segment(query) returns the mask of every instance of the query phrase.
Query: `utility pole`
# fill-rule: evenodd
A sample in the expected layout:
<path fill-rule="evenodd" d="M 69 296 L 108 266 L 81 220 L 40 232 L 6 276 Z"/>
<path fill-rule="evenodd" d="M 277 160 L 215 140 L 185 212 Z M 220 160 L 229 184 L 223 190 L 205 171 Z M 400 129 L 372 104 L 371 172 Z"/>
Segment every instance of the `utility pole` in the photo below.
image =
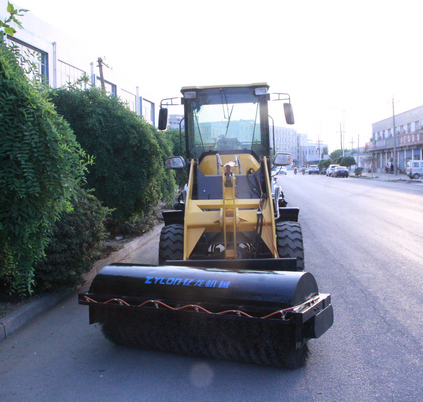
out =
<path fill-rule="evenodd" d="M 351 142 L 352 146 L 352 152 L 354 152 L 353 146 L 354 142 L 353 137 Z"/>
<path fill-rule="evenodd" d="M 361 167 L 358 165 L 360 165 L 359 160 L 360 162 L 359 158 L 359 154 L 360 156 L 359 151 L 359 134 L 358 134 L 357 149 L 357 167 Z"/>
<path fill-rule="evenodd" d="M 321 142 L 320 137 L 318 134 L 317 149 L 319 153 L 319 162 L 321 159 L 321 144 L 322 140 Z"/>
<path fill-rule="evenodd" d="M 340 123 L 340 138 L 341 148 L 341 152 L 342 156 L 344 156 L 343 143 L 343 136 L 342 127 L 342 123 Z"/>
<path fill-rule="evenodd" d="M 398 175 L 397 165 L 397 161 L 396 142 L 396 136 L 395 119 L 394 100 L 394 98 L 392 98 L 392 102 L 393 120 L 393 138 L 394 146 L 393 144 L 394 152 L 394 156 L 393 160 L 394 168 L 394 175 Z"/>
<path fill-rule="evenodd" d="M 103 59 L 100 56 L 98 59 L 98 64 L 100 75 L 101 88 L 104 89 L 105 89 L 105 82 L 103 70 L 103 65 L 109 68 L 109 66 L 108 65 L 104 63 Z"/>

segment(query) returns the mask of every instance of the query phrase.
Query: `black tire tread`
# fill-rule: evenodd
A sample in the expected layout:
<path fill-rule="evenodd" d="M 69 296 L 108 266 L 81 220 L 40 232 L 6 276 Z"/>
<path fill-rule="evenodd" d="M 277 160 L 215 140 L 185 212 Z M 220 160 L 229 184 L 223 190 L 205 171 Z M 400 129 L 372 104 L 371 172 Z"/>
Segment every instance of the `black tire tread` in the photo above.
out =
<path fill-rule="evenodd" d="M 164 265 L 166 262 L 166 260 L 183 260 L 184 234 L 184 225 L 180 224 L 171 224 L 173 225 L 164 226 L 161 231 L 159 247 L 159 265 Z"/>
<path fill-rule="evenodd" d="M 303 239 L 301 227 L 300 223 L 296 222 L 287 221 L 287 222 L 276 223 L 277 247 L 279 257 L 284 258 L 297 258 L 297 271 L 303 271 L 305 267 L 304 258 L 304 252 Z"/>

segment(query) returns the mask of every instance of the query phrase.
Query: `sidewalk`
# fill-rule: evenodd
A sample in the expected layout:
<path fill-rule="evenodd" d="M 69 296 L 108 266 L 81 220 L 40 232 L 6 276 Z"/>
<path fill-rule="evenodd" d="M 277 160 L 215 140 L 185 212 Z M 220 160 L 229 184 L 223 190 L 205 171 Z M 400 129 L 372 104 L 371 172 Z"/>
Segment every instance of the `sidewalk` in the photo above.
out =
<path fill-rule="evenodd" d="M 0 318 L 0 342 L 2 341 L 41 314 L 52 308 L 66 298 L 74 294 L 75 290 L 57 294 L 48 294 L 27 303 L 7 316 Z M 84 275 L 85 284 L 81 288 L 89 284 L 103 267 L 112 263 L 121 261 L 128 257 L 132 252 L 140 247 L 143 243 L 148 241 L 152 237 L 160 233 L 162 225 L 157 225 L 155 228 L 141 236 L 125 244 L 123 248 L 113 253 L 105 259 L 95 262 L 91 271 Z"/>
<path fill-rule="evenodd" d="M 403 174 L 393 175 L 395 174 L 383 173 L 364 173 L 360 176 L 359 177 L 355 176 L 354 172 L 350 172 L 350 177 L 352 178 L 365 179 L 382 180 L 380 181 L 396 182 L 419 183 L 423 182 L 423 179 L 410 179 L 407 175 Z"/>

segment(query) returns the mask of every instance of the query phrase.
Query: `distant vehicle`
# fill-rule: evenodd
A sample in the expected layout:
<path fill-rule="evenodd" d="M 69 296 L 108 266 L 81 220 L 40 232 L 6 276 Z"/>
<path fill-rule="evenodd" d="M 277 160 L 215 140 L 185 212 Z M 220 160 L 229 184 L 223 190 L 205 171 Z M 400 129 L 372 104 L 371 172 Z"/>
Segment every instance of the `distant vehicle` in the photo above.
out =
<path fill-rule="evenodd" d="M 287 170 L 285 166 L 274 166 L 272 169 L 272 176 L 276 175 L 281 174 L 287 175 Z"/>
<path fill-rule="evenodd" d="M 409 161 L 408 163 L 407 161 L 406 174 L 412 179 L 418 179 L 423 176 L 423 161 Z"/>
<path fill-rule="evenodd" d="M 327 174 L 326 173 L 326 168 L 324 167 L 320 170 L 320 174 L 323 175 Z"/>
<path fill-rule="evenodd" d="M 317 165 L 311 165 L 308 170 L 309 175 L 314 174 L 319 174 L 319 169 Z"/>
<path fill-rule="evenodd" d="M 341 166 L 338 164 L 331 164 L 326 170 L 326 176 L 331 176 L 332 174 L 333 169 L 338 166 Z"/>
<path fill-rule="evenodd" d="M 343 166 L 337 166 L 333 169 L 332 176 L 333 177 L 344 177 L 348 178 L 349 177 L 349 173 L 347 168 Z"/>

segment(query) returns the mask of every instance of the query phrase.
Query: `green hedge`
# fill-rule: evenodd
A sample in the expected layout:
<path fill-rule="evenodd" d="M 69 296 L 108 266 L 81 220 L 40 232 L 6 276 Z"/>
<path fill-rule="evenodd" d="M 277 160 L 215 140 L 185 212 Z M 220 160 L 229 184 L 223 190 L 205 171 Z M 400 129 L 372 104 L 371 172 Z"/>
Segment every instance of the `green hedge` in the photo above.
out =
<path fill-rule="evenodd" d="M 71 209 L 69 201 L 75 194 L 75 189 L 83 179 L 85 166 L 85 156 L 67 122 L 58 115 L 49 101 L 40 81 L 30 82 L 20 64 L 20 56 L 18 51 L 9 47 L 0 40 L 0 214 L 0 284 L 10 292 L 17 292 L 21 295 L 31 292 L 33 283 L 33 263 L 42 256 L 53 224 L 63 211 Z"/>
<path fill-rule="evenodd" d="M 82 274 L 91 270 L 94 261 L 101 253 L 103 241 L 107 235 L 104 224 L 108 210 L 101 206 L 100 202 L 92 195 L 79 188 L 77 198 L 72 202 L 73 212 L 64 213 L 56 223 L 50 236 L 50 241 L 45 250 L 46 257 L 36 263 L 35 270 L 35 283 L 36 291 L 47 291 L 58 290 L 64 287 L 71 288 L 82 283 Z"/>
<path fill-rule="evenodd" d="M 125 104 L 116 97 L 107 95 L 101 89 L 93 88 L 86 90 L 81 90 L 75 87 L 64 89 L 52 90 L 51 97 L 58 111 L 64 116 L 71 126 L 78 140 L 85 151 L 94 157 L 94 164 L 89 170 L 87 177 L 88 188 L 93 188 L 96 196 L 104 205 L 113 210 L 111 217 L 114 221 L 132 221 L 148 213 L 163 197 L 165 192 L 173 193 L 175 185 L 173 172 L 165 172 L 164 165 L 164 159 L 171 151 L 160 147 L 161 138 L 156 129 L 127 108 Z"/>

